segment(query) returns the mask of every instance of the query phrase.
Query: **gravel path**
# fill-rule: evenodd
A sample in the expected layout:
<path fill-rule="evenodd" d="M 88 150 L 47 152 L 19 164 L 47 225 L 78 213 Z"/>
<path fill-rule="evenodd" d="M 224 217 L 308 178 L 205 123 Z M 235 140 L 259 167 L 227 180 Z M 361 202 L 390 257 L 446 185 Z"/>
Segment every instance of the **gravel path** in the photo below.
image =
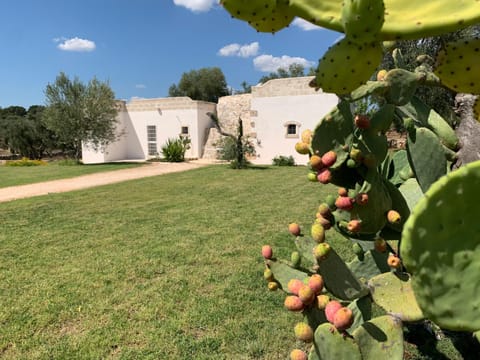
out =
<path fill-rule="evenodd" d="M 45 195 L 52 193 L 59 193 L 82 189 L 114 183 L 169 173 L 185 171 L 208 165 L 208 163 L 204 162 L 163 163 L 159 162 L 154 162 L 137 168 L 118 170 L 86 175 L 73 178 L 56 180 L 32 184 L 0 188 L 0 202 L 5 202 L 23 198 Z"/>

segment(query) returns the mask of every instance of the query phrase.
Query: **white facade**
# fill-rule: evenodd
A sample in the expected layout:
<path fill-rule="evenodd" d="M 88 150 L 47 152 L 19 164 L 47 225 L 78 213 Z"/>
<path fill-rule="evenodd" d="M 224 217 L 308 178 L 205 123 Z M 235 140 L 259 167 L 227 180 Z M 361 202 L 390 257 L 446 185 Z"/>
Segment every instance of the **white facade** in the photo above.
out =
<path fill-rule="evenodd" d="M 250 136 L 256 146 L 257 156 L 250 161 L 257 164 L 270 164 L 276 156 L 293 156 L 297 164 L 306 164 L 309 157 L 295 153 L 295 143 L 299 141 L 301 132 L 306 129 L 314 129 L 323 116 L 327 114 L 339 102 L 336 95 L 316 91 L 308 85 L 312 77 L 302 77 L 271 80 L 264 84 L 252 87 L 252 94 L 227 96 L 220 99 L 218 104 L 200 101 L 194 101 L 187 97 L 181 97 L 134 100 L 128 103 L 120 102 L 118 133 L 122 134 L 119 140 L 103 151 L 94 151 L 87 146 L 83 146 L 83 162 L 87 164 L 126 160 L 144 160 L 161 155 L 161 148 L 169 138 L 177 138 L 181 135 L 188 135 L 191 140 L 191 149 L 185 154 L 186 158 L 203 158 L 206 144 L 212 147 L 213 139 L 207 139 L 211 127 L 213 126 L 207 112 L 217 113 L 223 128 L 231 132 L 235 132 L 239 115 L 243 121 L 245 134 Z"/>
<path fill-rule="evenodd" d="M 121 134 L 120 139 L 102 151 L 94 151 L 86 145 L 83 146 L 82 161 L 87 164 L 124 160 L 146 160 L 161 155 L 161 148 L 168 140 L 188 135 L 191 140 L 191 147 L 184 156 L 188 158 L 197 158 L 201 157 L 206 139 L 206 131 L 212 124 L 207 112 L 215 112 L 216 104 L 200 101 L 194 101 L 187 97 L 176 97 L 174 98 L 146 99 L 134 100 L 128 103 L 122 102 L 118 117 L 118 133 Z"/>

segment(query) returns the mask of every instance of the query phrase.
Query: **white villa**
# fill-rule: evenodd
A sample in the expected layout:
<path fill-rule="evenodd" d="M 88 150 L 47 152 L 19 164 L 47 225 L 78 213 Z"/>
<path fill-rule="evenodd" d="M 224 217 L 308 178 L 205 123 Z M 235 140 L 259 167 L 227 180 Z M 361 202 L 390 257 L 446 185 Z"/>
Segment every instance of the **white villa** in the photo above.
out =
<path fill-rule="evenodd" d="M 101 151 L 94 151 L 87 146 L 83 147 L 83 162 L 87 164 L 126 160 L 146 160 L 161 155 L 161 148 L 169 138 L 177 138 L 181 136 L 189 136 L 191 140 L 191 147 L 186 154 L 186 158 L 201 158 L 216 159 L 216 144 L 221 136 L 213 126 L 207 112 L 216 113 L 223 128 L 229 132 L 236 132 L 238 117 L 243 118 L 244 134 L 249 136 L 255 145 L 257 154 L 251 161 L 256 164 L 271 164 L 273 158 L 280 155 L 293 156 L 297 164 L 306 164 L 307 157 L 297 154 L 294 149 L 295 143 L 299 141 L 301 132 L 306 129 L 314 129 L 320 119 L 338 103 L 337 95 L 316 91 L 307 85 L 313 77 L 301 77 L 270 80 L 264 84 L 252 87 L 252 94 L 233 95 L 220 98 L 218 104 L 201 101 L 194 101 L 187 97 L 179 97 L 133 100 L 129 102 L 120 102 L 118 129 L 121 139 Z"/>

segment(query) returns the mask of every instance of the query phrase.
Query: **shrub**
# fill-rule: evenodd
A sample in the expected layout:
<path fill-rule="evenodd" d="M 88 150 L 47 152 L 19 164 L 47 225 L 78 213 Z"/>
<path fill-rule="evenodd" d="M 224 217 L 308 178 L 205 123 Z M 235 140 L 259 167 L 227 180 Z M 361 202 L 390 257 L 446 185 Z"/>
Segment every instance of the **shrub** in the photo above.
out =
<path fill-rule="evenodd" d="M 166 161 L 171 162 L 183 162 L 185 159 L 185 153 L 190 147 L 191 141 L 189 137 L 180 138 L 174 139 L 169 138 L 166 143 L 162 146 L 161 151 Z"/>
<path fill-rule="evenodd" d="M 245 156 L 254 156 L 256 152 L 253 143 L 247 138 L 242 139 L 242 149 L 244 156 L 242 158 L 242 163 L 238 164 L 238 151 L 239 151 L 236 140 L 234 138 L 226 136 L 222 138 L 220 142 L 217 144 L 218 148 L 217 152 L 220 159 L 230 161 L 231 168 L 237 169 L 246 167 L 249 163 Z"/>
<path fill-rule="evenodd" d="M 294 156 L 285 156 L 279 155 L 281 156 L 277 156 L 272 160 L 272 164 L 275 166 L 295 166 L 295 161 L 293 157 Z"/>
<path fill-rule="evenodd" d="M 84 164 L 80 161 L 75 159 L 63 159 L 55 162 L 56 165 L 65 166 L 71 166 L 82 165 Z"/>
<path fill-rule="evenodd" d="M 31 160 L 25 157 L 21 158 L 23 159 L 17 160 L 10 160 L 6 161 L 6 166 L 38 166 L 45 165 L 49 164 L 45 161 L 41 160 Z"/>

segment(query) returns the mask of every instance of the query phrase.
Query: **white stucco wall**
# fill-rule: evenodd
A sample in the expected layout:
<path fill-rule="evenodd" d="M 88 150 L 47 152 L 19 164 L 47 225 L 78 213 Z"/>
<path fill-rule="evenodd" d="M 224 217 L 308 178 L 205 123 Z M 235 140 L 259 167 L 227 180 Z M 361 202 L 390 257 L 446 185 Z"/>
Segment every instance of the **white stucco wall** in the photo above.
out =
<path fill-rule="evenodd" d="M 321 118 L 325 115 L 338 103 L 338 97 L 333 94 L 318 92 L 308 86 L 311 76 L 301 78 L 277 79 L 253 88 L 251 104 L 251 121 L 255 125 L 253 130 L 256 134 L 256 141 L 257 158 L 252 161 L 257 164 L 271 164 L 274 157 L 281 155 L 294 157 L 296 164 L 305 164 L 309 161 L 307 156 L 298 154 L 294 149 L 295 145 L 300 139 L 300 133 L 306 129 L 314 130 Z M 287 129 L 285 125 L 289 123 L 296 123 L 298 135 L 294 137 L 287 136 Z"/>

